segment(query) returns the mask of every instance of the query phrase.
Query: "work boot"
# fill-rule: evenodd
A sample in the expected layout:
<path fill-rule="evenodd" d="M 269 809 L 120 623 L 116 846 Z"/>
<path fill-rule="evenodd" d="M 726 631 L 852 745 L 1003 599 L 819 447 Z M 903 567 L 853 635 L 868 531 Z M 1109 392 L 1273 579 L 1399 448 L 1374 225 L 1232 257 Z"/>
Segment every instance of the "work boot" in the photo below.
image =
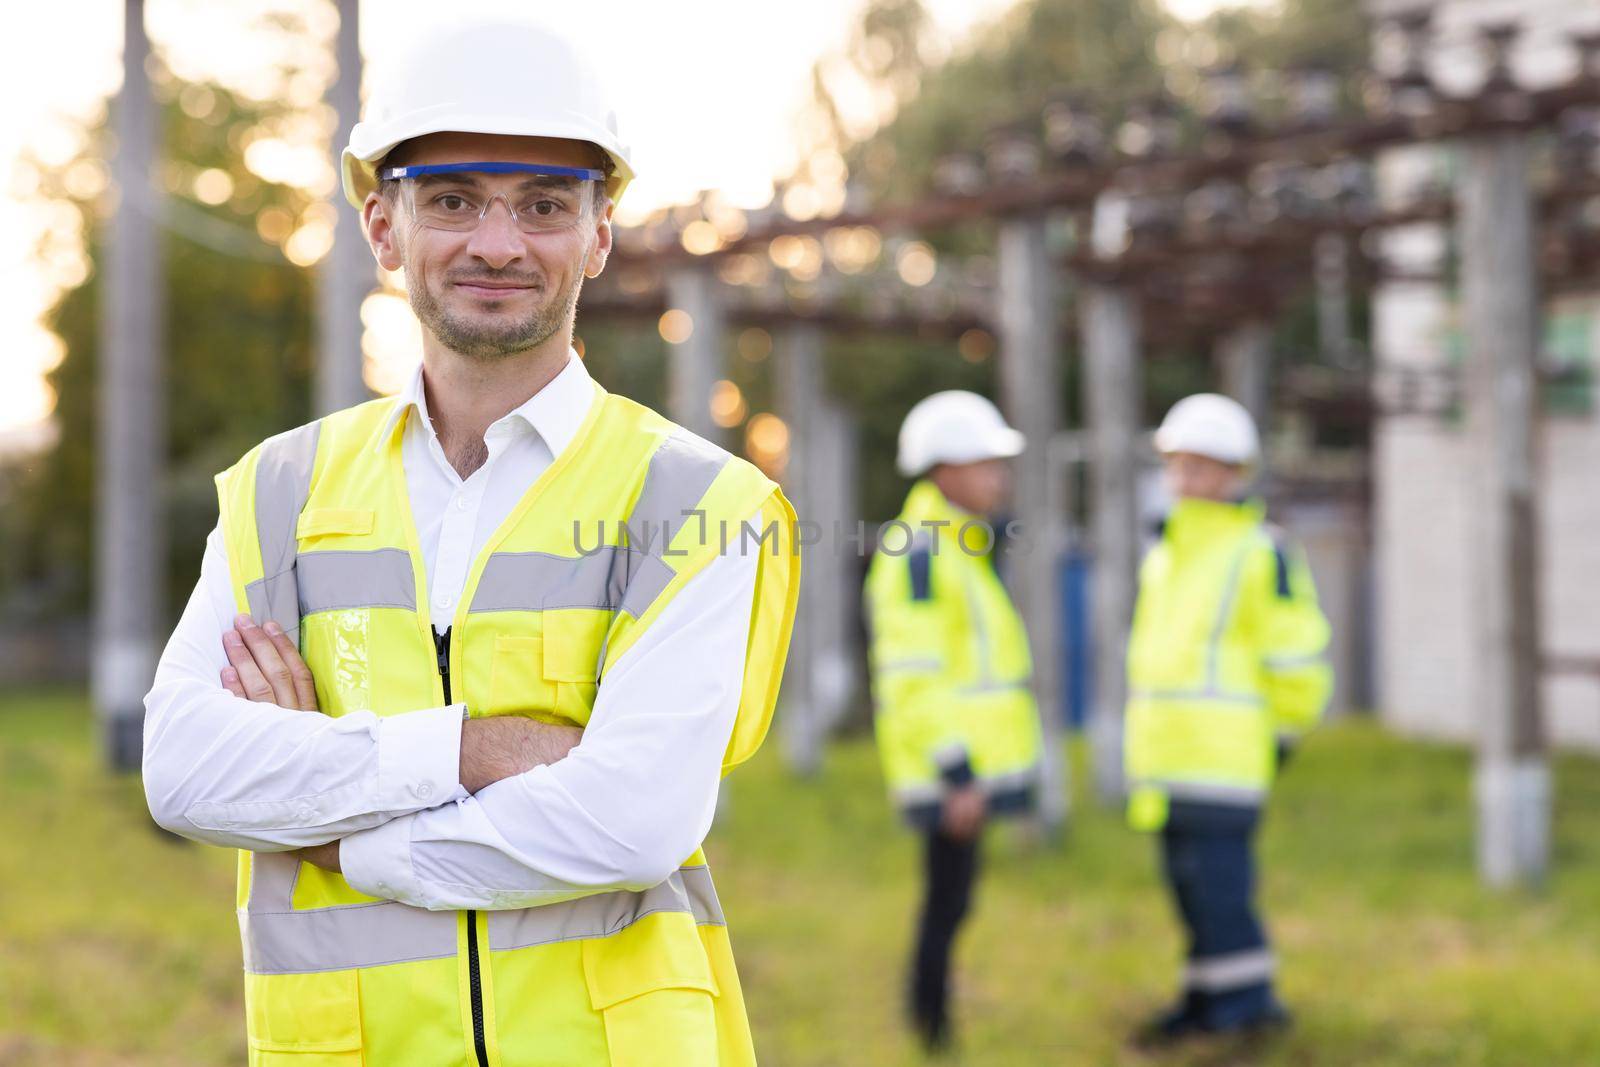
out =
<path fill-rule="evenodd" d="M 1162 1012 L 1149 1019 L 1136 1030 L 1132 1039 L 1133 1047 L 1144 1050 L 1153 1050 L 1172 1047 L 1208 1032 L 1190 1002 L 1186 999 L 1177 1005 Z"/>

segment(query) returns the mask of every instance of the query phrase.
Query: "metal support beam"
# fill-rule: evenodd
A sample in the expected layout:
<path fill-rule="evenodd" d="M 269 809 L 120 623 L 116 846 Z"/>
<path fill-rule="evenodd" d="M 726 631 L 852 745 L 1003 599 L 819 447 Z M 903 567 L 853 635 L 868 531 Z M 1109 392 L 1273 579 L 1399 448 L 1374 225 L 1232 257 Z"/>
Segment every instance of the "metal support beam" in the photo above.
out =
<path fill-rule="evenodd" d="M 1048 245 L 1045 217 L 1013 217 L 1002 222 L 998 250 L 998 316 L 1000 335 L 1000 394 L 1008 417 L 1027 439 L 1027 448 L 1017 462 L 1015 503 L 1025 545 L 1007 560 L 1009 582 L 1028 632 L 1034 660 L 1034 686 L 1045 744 L 1040 814 L 1048 827 L 1064 822 L 1068 806 L 1060 701 L 1062 653 L 1059 559 L 1064 539 L 1063 519 L 1048 508 L 1046 486 L 1051 474 L 1049 445 L 1061 422 L 1057 324 L 1063 294 Z"/>
<path fill-rule="evenodd" d="M 802 540 L 802 585 L 782 692 L 782 735 L 785 757 L 793 770 L 809 776 L 821 769 L 826 727 L 817 689 L 818 669 L 827 641 L 829 601 L 835 591 L 828 578 L 832 561 L 826 536 L 832 525 L 821 512 L 826 493 L 822 491 L 826 472 L 821 469 L 822 412 L 824 407 L 822 375 L 822 334 L 814 324 L 796 323 L 780 334 L 773 358 L 777 361 L 778 411 L 791 429 L 789 454 L 784 476 L 785 488 L 799 516 Z"/>
<path fill-rule="evenodd" d="M 317 360 L 314 403 L 318 416 L 363 402 L 372 396 L 363 379 L 361 304 L 375 286 L 375 265 L 357 214 L 346 202 L 341 189 L 336 186 L 329 197 L 336 216 L 333 247 L 319 266 L 317 300 Z M 340 24 L 334 44 L 338 74 L 326 100 L 337 112 L 336 140 L 341 145 L 360 115 L 361 55 L 359 45 L 359 0 L 336 0 Z"/>
<path fill-rule="evenodd" d="M 1222 392 L 1238 401 L 1248 410 L 1264 438 L 1269 430 L 1272 347 L 1271 326 L 1262 320 L 1247 320 L 1221 336 L 1218 341 L 1216 357 Z"/>
<path fill-rule="evenodd" d="M 1316 237 L 1314 249 L 1314 276 L 1316 296 L 1318 341 L 1319 353 L 1324 362 L 1333 367 L 1350 366 L 1351 347 L 1349 241 L 1346 235 L 1339 233 L 1326 233 Z"/>
<path fill-rule="evenodd" d="M 1139 551 L 1137 492 L 1141 422 L 1142 379 L 1140 358 L 1138 309 L 1133 294 L 1123 288 L 1092 284 L 1083 291 L 1081 309 L 1085 420 L 1088 427 L 1094 566 L 1092 594 L 1095 694 L 1089 726 L 1096 793 L 1107 804 L 1121 800 L 1125 793 L 1122 769 L 1122 734 L 1126 689 L 1126 649 L 1133 616 Z"/>
<path fill-rule="evenodd" d="M 721 444 L 722 433 L 712 420 L 709 407 L 713 385 L 721 377 L 724 357 L 726 321 L 717 290 L 717 280 L 708 265 L 696 262 L 675 266 L 667 275 L 666 288 L 669 305 L 688 314 L 692 325 L 689 336 L 680 343 L 669 345 L 668 388 L 668 414 L 674 421 L 697 434 Z"/>
<path fill-rule="evenodd" d="M 120 770 L 136 770 L 141 763 L 143 699 L 151 684 L 165 622 L 162 470 L 165 452 L 165 408 L 162 377 L 164 259 L 152 172 L 159 141 L 159 115 L 146 74 L 149 47 L 142 0 L 125 0 L 124 81 L 113 108 L 117 149 L 113 168 L 122 204 L 107 226 L 104 304 L 100 324 L 99 438 L 98 442 L 94 652 L 91 684 L 110 766 Z"/>
<path fill-rule="evenodd" d="M 1538 396 L 1536 361 L 1539 321 L 1529 140 L 1522 132 L 1501 132 L 1467 144 L 1458 188 L 1463 311 L 1468 347 L 1468 422 L 1479 451 L 1470 467 L 1477 488 L 1482 540 L 1477 656 L 1484 698 L 1476 782 L 1478 810 L 1478 859 L 1481 876 L 1493 887 L 1540 883 L 1549 861 L 1551 783 L 1541 718 L 1539 665 L 1540 605 L 1538 589 L 1535 445 Z"/>

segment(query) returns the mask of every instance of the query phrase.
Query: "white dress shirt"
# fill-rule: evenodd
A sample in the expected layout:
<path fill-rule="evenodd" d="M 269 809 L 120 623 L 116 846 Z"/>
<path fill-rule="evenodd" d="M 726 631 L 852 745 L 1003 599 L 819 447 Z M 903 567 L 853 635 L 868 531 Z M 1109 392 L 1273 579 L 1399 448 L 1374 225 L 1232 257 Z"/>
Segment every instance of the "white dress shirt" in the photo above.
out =
<path fill-rule="evenodd" d="M 237 614 L 224 545 L 216 529 L 207 540 L 201 576 L 161 660 L 146 703 L 144 780 L 151 811 L 161 826 L 197 841 L 259 851 L 281 851 L 341 839 L 341 867 L 351 885 L 369 894 L 428 908 L 514 909 L 621 888 L 643 889 L 661 882 L 697 847 L 712 823 L 723 756 L 737 712 L 756 572 L 757 556 L 735 544 L 683 587 L 654 623 L 606 674 L 580 745 L 565 759 L 467 794 L 458 781 L 462 704 L 385 716 L 363 711 L 336 718 L 235 698 L 219 682 L 226 659 L 220 638 Z M 401 454 L 436 619 L 449 623 L 475 557 L 532 484 L 573 439 L 596 389 L 580 358 L 571 355 L 557 378 L 485 432 L 488 459 L 465 480 L 449 464 L 428 417 L 420 367 L 392 417 L 406 419 Z"/>

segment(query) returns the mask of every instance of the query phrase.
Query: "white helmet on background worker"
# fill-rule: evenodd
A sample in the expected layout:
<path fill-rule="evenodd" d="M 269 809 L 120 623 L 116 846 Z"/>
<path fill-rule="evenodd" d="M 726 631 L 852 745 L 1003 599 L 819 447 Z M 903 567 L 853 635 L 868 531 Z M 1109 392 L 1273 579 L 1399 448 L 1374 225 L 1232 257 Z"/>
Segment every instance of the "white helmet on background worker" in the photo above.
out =
<path fill-rule="evenodd" d="M 1022 452 L 1025 441 L 1022 434 L 1009 426 L 993 403 L 983 397 L 968 391 L 951 390 L 930 395 L 916 404 L 907 415 L 899 432 L 897 465 L 903 476 L 914 477 L 941 463 L 959 464 L 1016 456 Z"/>
<path fill-rule="evenodd" d="M 1156 432 L 1154 441 L 1157 451 L 1163 454 L 1188 453 L 1204 456 L 1228 464 L 1244 466 L 1254 464 L 1260 457 L 1260 442 L 1255 422 L 1245 407 L 1231 398 L 1219 394 L 1203 393 L 1189 396 L 1176 403 L 1169 411 Z"/>
<path fill-rule="evenodd" d="M 374 89 L 342 155 L 343 189 L 348 200 L 359 208 L 377 185 L 376 168 L 392 149 L 404 141 L 431 133 L 456 132 L 561 138 L 593 143 L 608 155 L 614 168 L 606 187 L 614 203 L 634 176 L 628 148 L 621 139 L 609 92 L 590 63 L 569 41 L 547 29 L 526 23 L 503 21 L 472 21 L 426 37 L 399 62 L 375 72 Z"/>

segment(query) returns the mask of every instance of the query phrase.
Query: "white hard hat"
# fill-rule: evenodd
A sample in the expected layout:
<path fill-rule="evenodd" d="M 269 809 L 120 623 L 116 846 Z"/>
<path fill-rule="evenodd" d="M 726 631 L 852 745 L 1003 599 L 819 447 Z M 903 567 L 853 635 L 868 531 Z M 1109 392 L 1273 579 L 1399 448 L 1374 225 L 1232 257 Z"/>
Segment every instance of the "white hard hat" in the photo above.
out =
<path fill-rule="evenodd" d="M 1170 409 L 1155 435 L 1155 448 L 1163 454 L 1192 453 L 1230 464 L 1245 465 L 1254 463 L 1260 456 L 1259 435 L 1253 419 L 1245 407 L 1233 399 L 1219 394 L 1204 393 L 1192 395 L 1181 400 Z"/>
<path fill-rule="evenodd" d="M 474 21 L 425 38 L 399 62 L 374 73 L 374 89 L 342 155 L 343 189 L 348 200 L 359 209 L 376 185 L 376 166 L 402 141 L 432 133 L 458 132 L 559 138 L 591 142 L 606 152 L 615 167 L 607 192 L 616 202 L 634 174 L 607 90 L 594 69 L 571 43 L 549 30 L 522 22 Z"/>
<path fill-rule="evenodd" d="M 904 419 L 898 438 L 898 469 L 908 477 L 914 477 L 941 463 L 959 464 L 1015 456 L 1022 452 L 1025 441 L 1022 434 L 1009 426 L 993 403 L 972 392 L 953 390 L 930 395 L 916 404 Z"/>

